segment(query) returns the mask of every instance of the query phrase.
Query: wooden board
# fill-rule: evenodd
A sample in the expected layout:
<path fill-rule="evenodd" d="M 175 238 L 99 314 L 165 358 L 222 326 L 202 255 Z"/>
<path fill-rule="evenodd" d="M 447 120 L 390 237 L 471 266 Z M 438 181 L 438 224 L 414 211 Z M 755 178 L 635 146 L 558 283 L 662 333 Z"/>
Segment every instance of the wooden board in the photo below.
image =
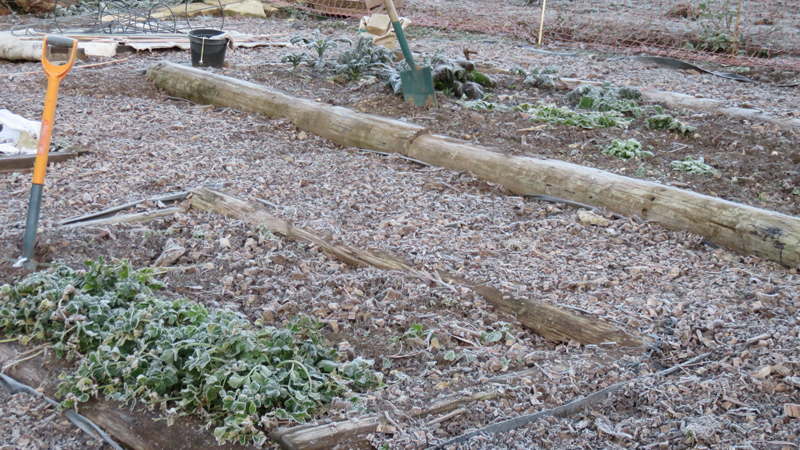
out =
<path fill-rule="evenodd" d="M 11 172 L 18 172 L 32 170 L 35 162 L 36 156 L 35 154 L 31 155 L 7 156 L 0 156 L 0 173 Z M 48 163 L 60 163 L 79 156 L 87 152 L 56 152 L 49 154 Z"/>

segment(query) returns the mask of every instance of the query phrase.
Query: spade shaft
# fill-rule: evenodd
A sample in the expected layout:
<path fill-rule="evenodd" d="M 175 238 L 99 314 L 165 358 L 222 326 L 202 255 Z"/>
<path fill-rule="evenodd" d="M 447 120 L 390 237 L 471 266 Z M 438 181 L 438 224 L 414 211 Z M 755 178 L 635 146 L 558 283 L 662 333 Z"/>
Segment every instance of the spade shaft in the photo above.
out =
<path fill-rule="evenodd" d="M 61 36 L 46 35 L 44 39 L 42 54 L 42 63 L 48 79 L 48 83 L 40 133 L 34 167 L 33 180 L 23 243 L 23 254 L 20 262 L 26 267 L 35 268 L 33 257 L 39 217 L 40 208 L 48 159 L 59 86 L 60 82 L 73 67 L 77 51 L 77 40 Z M 52 47 L 66 47 L 71 48 L 69 61 L 65 65 L 57 66 L 47 61 L 47 51 L 48 45 Z"/>

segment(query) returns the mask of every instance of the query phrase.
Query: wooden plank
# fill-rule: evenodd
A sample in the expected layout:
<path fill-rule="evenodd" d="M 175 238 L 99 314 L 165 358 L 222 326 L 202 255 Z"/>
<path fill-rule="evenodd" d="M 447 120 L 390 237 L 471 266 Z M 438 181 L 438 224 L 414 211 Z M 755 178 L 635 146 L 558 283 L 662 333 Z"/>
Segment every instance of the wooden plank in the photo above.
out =
<path fill-rule="evenodd" d="M 159 210 L 130 214 L 116 216 L 68 224 L 60 227 L 62 229 L 68 229 L 95 226 L 100 226 L 124 223 L 146 223 L 165 216 L 170 216 L 176 213 L 181 213 L 186 212 L 186 208 L 182 206 L 176 206 Z"/>
<path fill-rule="evenodd" d="M 35 162 L 36 154 L 31 155 L 7 156 L 0 156 L 0 173 L 11 172 L 18 172 L 32 170 Z M 56 152 L 49 154 L 48 163 L 60 163 L 77 157 L 88 152 Z"/>
<path fill-rule="evenodd" d="M 514 297 L 503 293 L 494 287 L 469 281 L 444 271 L 439 271 L 438 275 L 444 281 L 470 288 L 482 296 L 492 305 L 505 312 L 515 316 L 525 326 L 546 338 L 556 342 L 564 342 L 574 340 L 583 344 L 599 344 L 605 342 L 617 342 L 620 346 L 636 348 L 643 345 L 641 338 L 629 334 L 595 317 L 581 316 L 562 308 L 550 305 L 531 299 Z M 353 266 L 360 267 L 372 267 L 389 270 L 397 270 L 425 277 L 401 258 L 384 253 L 380 254 L 349 245 L 330 243 L 319 233 L 312 229 L 295 227 L 289 222 L 271 215 L 262 205 L 245 201 L 208 188 L 199 188 L 191 198 L 192 208 L 218 213 L 241 220 L 255 226 L 264 225 L 273 233 L 297 240 L 315 244 L 322 250 Z"/>
<path fill-rule="evenodd" d="M 285 450 L 327 450 L 335 448 L 346 449 L 372 449 L 370 443 L 365 439 L 366 435 L 375 432 L 380 424 L 377 415 L 368 415 L 349 420 L 308 427 L 296 427 L 285 429 L 277 429 L 270 434 L 270 438 L 277 443 Z"/>
<path fill-rule="evenodd" d="M 210 431 L 201 430 L 202 425 L 199 420 L 184 417 L 178 418 L 172 426 L 168 426 L 166 420 L 154 420 L 159 417 L 154 413 L 138 408 L 133 410 L 114 401 L 99 401 L 94 399 L 80 405 L 79 412 L 97 425 L 117 441 L 135 450 L 204 450 L 208 449 L 231 450 L 255 449 L 256 447 L 233 444 L 219 445 Z M 56 391 L 57 383 L 53 382 L 63 370 L 60 360 L 53 357 L 38 356 L 29 360 L 23 361 L 7 369 L 5 373 L 19 382 L 36 388 L 43 387 L 45 395 L 53 397 Z M 0 343 L 0 361 L 14 360 L 21 351 L 28 350 L 19 344 Z"/>

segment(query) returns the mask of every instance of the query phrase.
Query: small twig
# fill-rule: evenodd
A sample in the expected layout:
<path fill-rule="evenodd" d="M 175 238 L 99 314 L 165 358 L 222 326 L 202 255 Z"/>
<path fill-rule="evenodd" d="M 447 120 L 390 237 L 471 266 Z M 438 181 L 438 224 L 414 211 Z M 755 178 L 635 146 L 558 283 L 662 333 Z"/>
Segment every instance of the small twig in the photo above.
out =
<path fill-rule="evenodd" d="M 391 355 L 387 356 L 387 358 L 394 359 L 402 359 L 416 356 L 417 355 L 427 351 L 428 350 L 424 349 L 416 352 L 403 355 L 399 354 L 395 355 Z"/>
<path fill-rule="evenodd" d="M 384 156 L 388 156 L 395 155 L 400 158 L 426 167 L 433 167 L 432 165 L 419 160 L 402 155 L 394 153 L 383 152 L 374 150 L 359 148 L 359 151 L 377 154 Z"/>
<path fill-rule="evenodd" d="M 749 339 L 745 341 L 745 345 L 751 345 L 756 343 L 762 340 L 764 340 L 768 339 L 772 337 L 772 333 L 766 333 L 759 335 Z"/>
<path fill-rule="evenodd" d="M 427 423 L 427 426 L 431 426 L 431 425 L 443 422 L 468 411 L 464 408 L 460 408 L 445 415 L 438 418 L 432 420 Z"/>
<path fill-rule="evenodd" d="M 559 203 L 564 204 L 571 207 L 579 209 L 586 209 L 592 211 L 597 209 L 597 207 L 581 203 L 549 196 L 535 194 L 537 195 L 523 195 L 522 198 L 538 201 L 543 201 L 553 203 Z M 627 217 L 615 213 L 611 216 L 617 220 L 627 220 Z"/>
<path fill-rule="evenodd" d="M 459 326 L 453 323 L 450 323 L 451 328 L 453 328 L 459 331 L 461 331 L 465 333 L 479 338 L 481 337 L 481 333 L 476 331 L 470 330 Z"/>
<path fill-rule="evenodd" d="M 400 429 L 400 427 L 397 422 L 392 419 L 389 414 L 388 411 L 384 411 L 384 415 L 387 421 L 388 421 L 398 429 Z"/>
<path fill-rule="evenodd" d="M 451 333 L 447 333 L 450 337 L 471 345 L 472 346 L 476 348 L 480 348 L 482 346 L 481 345 L 462 337 L 460 337 L 456 335 Z"/>
<path fill-rule="evenodd" d="M 550 381 L 554 381 L 554 379 L 552 375 L 547 370 L 542 367 L 537 363 L 534 363 L 534 366 L 540 370 L 542 374 L 546 376 Z"/>
<path fill-rule="evenodd" d="M 46 346 L 38 352 L 24 358 L 16 359 L 6 364 L 0 369 L 0 373 L 4 373 L 7 369 L 11 368 L 17 364 L 34 358 L 39 356 L 45 352 Z"/>
<path fill-rule="evenodd" d="M 277 209 L 282 209 L 282 207 L 281 206 L 263 199 L 257 198 L 255 198 L 256 201 L 265 205 L 273 207 Z"/>
<path fill-rule="evenodd" d="M 168 96 L 165 96 L 167 100 L 183 101 L 199 106 L 205 106 L 207 105 L 202 105 L 187 99 L 166 95 Z"/>
<path fill-rule="evenodd" d="M 0 343 L 7 343 L 12 342 L 19 341 L 20 337 L 15 338 L 2 340 L 0 340 Z"/>

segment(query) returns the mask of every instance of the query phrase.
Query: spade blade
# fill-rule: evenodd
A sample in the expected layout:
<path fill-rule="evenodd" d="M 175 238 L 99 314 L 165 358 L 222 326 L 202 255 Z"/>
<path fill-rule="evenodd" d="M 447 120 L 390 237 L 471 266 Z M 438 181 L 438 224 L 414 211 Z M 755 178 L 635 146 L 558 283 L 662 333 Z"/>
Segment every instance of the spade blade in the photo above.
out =
<path fill-rule="evenodd" d="M 404 97 L 406 102 L 420 107 L 438 107 L 431 71 L 429 67 L 423 67 L 416 70 L 406 70 L 400 72 Z"/>

